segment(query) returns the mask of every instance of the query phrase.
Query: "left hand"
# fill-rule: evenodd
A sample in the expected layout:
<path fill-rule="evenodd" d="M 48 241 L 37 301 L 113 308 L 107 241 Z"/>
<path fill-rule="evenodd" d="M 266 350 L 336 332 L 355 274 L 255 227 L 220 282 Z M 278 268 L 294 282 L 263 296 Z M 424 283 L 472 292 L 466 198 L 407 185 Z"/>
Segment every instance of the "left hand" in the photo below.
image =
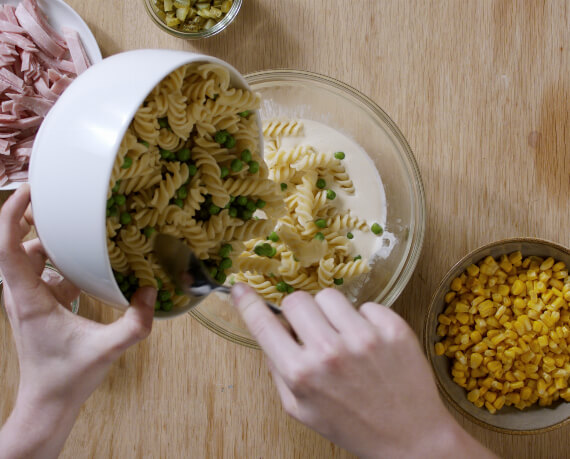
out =
<path fill-rule="evenodd" d="M 14 414 L 25 419 L 29 417 L 42 424 L 41 415 L 47 416 L 45 422 L 62 423 L 70 428 L 81 405 L 101 382 L 112 364 L 130 346 L 145 338 L 151 332 L 156 291 L 148 287 L 139 289 L 134 295 L 132 303 L 123 316 L 114 323 L 107 325 L 100 324 L 73 314 L 69 309 L 70 302 L 79 295 L 79 290 L 65 279 L 56 284 L 44 282 L 41 277 L 47 257 L 39 239 L 21 243 L 31 226 L 31 217 L 27 210 L 30 200 L 30 190 L 28 185 L 22 185 L 6 202 L 0 211 L 0 269 L 4 282 L 5 307 L 12 328 L 20 365 L 20 381 Z"/>

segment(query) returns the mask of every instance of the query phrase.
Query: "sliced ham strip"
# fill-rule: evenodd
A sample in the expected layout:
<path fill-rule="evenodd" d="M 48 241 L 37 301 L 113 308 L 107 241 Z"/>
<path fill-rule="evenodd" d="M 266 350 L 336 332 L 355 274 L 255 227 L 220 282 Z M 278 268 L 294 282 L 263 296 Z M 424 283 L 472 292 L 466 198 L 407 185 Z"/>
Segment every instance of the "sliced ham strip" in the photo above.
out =
<path fill-rule="evenodd" d="M 10 148 L 11 144 L 9 141 L 2 139 L 0 139 L 0 154 L 6 155 L 10 154 Z"/>
<path fill-rule="evenodd" d="M 38 127 L 41 123 L 44 117 L 40 116 L 32 116 L 28 117 L 14 120 L 8 120 L 2 121 L 0 118 L 0 127 L 9 127 L 15 129 L 23 130 L 25 129 L 29 129 L 33 127 Z"/>
<path fill-rule="evenodd" d="M 36 48 L 33 42 L 22 35 L 14 33 L 8 32 L 2 32 L 0 35 L 0 40 L 4 42 L 12 44 L 20 48 L 25 49 L 31 51 L 35 50 Z"/>
<path fill-rule="evenodd" d="M 3 10 L 4 14 L 4 17 L 6 21 L 15 25 L 19 25 L 17 19 L 15 15 L 15 10 L 16 8 L 12 5 L 5 5 Z"/>
<path fill-rule="evenodd" d="M 28 171 L 26 170 L 21 170 L 11 173 L 9 173 L 8 176 L 11 181 L 22 182 L 24 182 L 28 180 Z"/>
<path fill-rule="evenodd" d="M 50 89 L 45 81 L 41 78 L 39 78 L 34 82 L 34 86 L 38 94 L 39 94 L 45 98 L 50 100 L 52 101 L 56 101 L 59 95 L 59 94 L 55 92 Z"/>
<path fill-rule="evenodd" d="M 24 109 L 34 113 L 43 117 L 45 117 L 53 105 L 53 101 L 48 100 L 42 97 L 34 96 L 24 96 L 17 94 L 8 94 L 6 95 L 16 103 L 12 110 L 18 111 L 18 106 Z"/>
<path fill-rule="evenodd" d="M 56 41 L 51 38 L 49 34 L 36 20 L 24 5 L 23 3 L 20 3 L 16 9 L 15 14 L 22 28 L 31 36 L 33 40 L 40 49 L 56 58 L 62 57 L 65 53 L 65 48 L 59 45 Z"/>
<path fill-rule="evenodd" d="M 89 62 L 87 58 L 86 54 L 83 48 L 79 35 L 75 30 L 69 28 L 63 27 L 62 31 L 71 55 L 73 63 L 74 63 L 77 75 L 81 74 L 84 71 L 89 67 Z"/>
<path fill-rule="evenodd" d="M 4 31 L 5 32 L 12 32 L 21 34 L 25 33 L 25 30 L 21 27 L 6 20 L 2 19 L 0 19 L 0 30 Z"/>
<path fill-rule="evenodd" d="M 66 88 L 71 84 L 72 80 L 72 79 L 64 75 L 51 86 L 51 91 L 58 95 L 61 95 Z"/>
<path fill-rule="evenodd" d="M 10 87 L 19 92 L 22 92 L 24 88 L 24 81 L 12 72 L 5 68 L 0 68 L 0 80 L 8 84 Z"/>
<path fill-rule="evenodd" d="M 60 70 L 67 73 L 75 74 L 75 67 L 72 61 L 60 59 L 55 59 L 42 52 L 39 52 L 38 55 L 39 60 L 43 62 L 46 66 Z"/>
<path fill-rule="evenodd" d="M 23 0 L 22 3 L 29 13 L 33 16 L 35 20 L 60 46 L 65 47 L 65 42 L 61 35 L 54 30 L 50 25 L 41 11 L 40 11 L 36 0 Z"/>

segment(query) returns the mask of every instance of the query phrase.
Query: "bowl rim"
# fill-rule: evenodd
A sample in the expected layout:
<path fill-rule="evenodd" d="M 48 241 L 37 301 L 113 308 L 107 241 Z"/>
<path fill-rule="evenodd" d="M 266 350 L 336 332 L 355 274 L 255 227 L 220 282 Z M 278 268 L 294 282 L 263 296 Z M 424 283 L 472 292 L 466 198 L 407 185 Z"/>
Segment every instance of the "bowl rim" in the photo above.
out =
<path fill-rule="evenodd" d="M 421 338 L 425 353 L 433 373 L 435 381 L 440 393 L 451 406 L 460 414 L 472 422 L 484 428 L 500 433 L 515 435 L 530 435 L 552 431 L 570 423 L 570 416 L 554 424 L 548 426 L 531 429 L 508 429 L 490 424 L 473 415 L 464 409 L 447 390 L 445 385 L 441 381 L 438 373 L 434 371 L 433 350 L 433 344 L 430 340 L 430 332 L 434 324 L 428 320 L 437 306 L 435 303 L 437 297 L 443 288 L 447 288 L 452 277 L 457 274 L 457 271 L 468 259 L 477 257 L 479 253 L 509 243 L 528 243 L 549 246 L 566 253 L 570 256 L 570 248 L 553 241 L 541 238 L 533 237 L 518 236 L 514 237 L 501 239 L 484 244 L 470 251 L 466 254 L 449 269 L 442 278 L 432 296 L 427 310 L 425 314 L 425 320 Z M 478 262 L 482 258 L 476 258 Z"/>
<path fill-rule="evenodd" d="M 224 18 L 209 29 L 206 29 L 199 32 L 184 32 L 176 30 L 166 25 L 157 15 L 150 3 L 153 0 L 142 0 L 146 11 L 151 19 L 159 28 L 173 36 L 183 39 L 196 40 L 198 39 L 211 37 L 218 34 L 227 28 L 236 18 L 242 6 L 242 0 L 234 0 L 229 12 L 225 14 Z"/>

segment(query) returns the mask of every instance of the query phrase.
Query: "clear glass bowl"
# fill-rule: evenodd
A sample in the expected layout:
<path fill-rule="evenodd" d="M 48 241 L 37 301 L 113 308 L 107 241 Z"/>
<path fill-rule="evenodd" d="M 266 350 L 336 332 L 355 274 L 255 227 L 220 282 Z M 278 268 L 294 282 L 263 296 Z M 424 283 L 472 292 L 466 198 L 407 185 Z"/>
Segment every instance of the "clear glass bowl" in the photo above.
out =
<path fill-rule="evenodd" d="M 261 119 L 284 118 L 302 118 L 317 121 L 332 127 L 352 139 L 366 151 L 376 167 L 384 185 L 387 204 L 387 217 L 385 231 L 394 235 L 391 249 L 385 258 L 377 259 L 372 265 L 370 274 L 354 290 L 354 285 L 345 292 L 357 306 L 367 301 L 379 302 L 389 307 L 393 304 L 409 280 L 417 263 L 423 243 L 425 224 L 425 200 L 422 182 L 417 164 L 408 143 L 396 125 L 380 107 L 366 96 L 347 85 L 331 78 L 314 73 L 292 70 L 268 70 L 245 76 L 253 91 L 259 92 L 262 96 Z M 257 347 L 256 343 L 251 337 L 227 298 L 220 295 L 213 295 L 189 313 L 208 328 L 226 338 L 246 346 Z M 356 182 L 358 177 L 350 177 Z"/>
<path fill-rule="evenodd" d="M 55 267 L 49 263 L 47 263 L 42 274 L 42 279 L 47 282 L 57 282 L 63 279 L 63 277 Z M 77 314 L 78 312 L 80 301 L 80 296 L 79 296 L 70 303 L 70 309 L 72 313 Z M 4 312 L 4 304 L 3 287 L 0 293 L 0 307 Z M 0 288 L 2 285 L 2 278 L 0 278 Z"/>
<path fill-rule="evenodd" d="M 142 0 L 148 14 L 155 24 L 164 31 L 178 38 L 187 39 L 199 39 L 213 36 L 219 33 L 227 27 L 237 16 L 242 4 L 242 0 L 234 0 L 231 8 L 224 18 L 209 29 L 206 29 L 199 32 L 186 32 L 180 31 L 166 25 L 162 19 L 158 15 L 154 5 L 154 0 Z"/>

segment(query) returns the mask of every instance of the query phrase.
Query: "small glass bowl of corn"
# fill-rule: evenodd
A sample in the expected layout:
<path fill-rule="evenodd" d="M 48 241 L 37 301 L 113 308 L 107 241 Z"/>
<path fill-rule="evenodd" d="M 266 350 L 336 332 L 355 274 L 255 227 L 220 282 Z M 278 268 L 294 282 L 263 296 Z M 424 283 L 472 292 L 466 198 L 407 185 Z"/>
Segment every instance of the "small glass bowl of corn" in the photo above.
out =
<path fill-rule="evenodd" d="M 570 265 L 570 249 L 552 242 L 534 238 L 513 238 L 490 243 L 467 254 L 448 271 L 436 291 L 429 306 L 423 337 L 425 351 L 435 373 L 437 383 L 445 399 L 471 421 L 493 430 L 505 433 L 534 433 L 555 429 L 570 420 L 570 278 L 568 272 Z"/>
<path fill-rule="evenodd" d="M 142 0 L 148 14 L 155 24 L 168 33 L 179 38 L 188 39 L 197 39 L 210 37 L 217 34 L 226 28 L 236 17 L 241 7 L 242 0 Z"/>

